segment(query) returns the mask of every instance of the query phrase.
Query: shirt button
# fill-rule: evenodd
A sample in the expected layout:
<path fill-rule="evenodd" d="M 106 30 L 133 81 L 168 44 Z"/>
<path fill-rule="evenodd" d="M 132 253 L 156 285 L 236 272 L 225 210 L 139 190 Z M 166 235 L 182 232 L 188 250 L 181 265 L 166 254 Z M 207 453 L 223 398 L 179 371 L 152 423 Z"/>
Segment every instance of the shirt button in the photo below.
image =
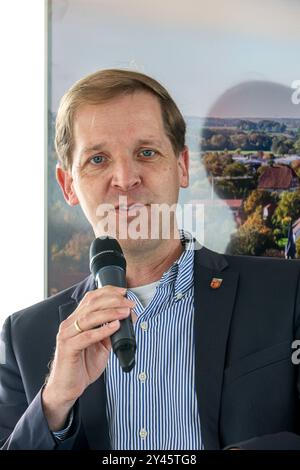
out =
<path fill-rule="evenodd" d="M 140 326 L 143 331 L 147 331 L 148 329 L 148 323 L 145 321 L 141 323 Z"/>
<path fill-rule="evenodd" d="M 147 377 L 146 373 L 145 372 L 141 372 L 138 376 L 139 380 L 143 382 L 145 382 L 145 381 Z"/>
<path fill-rule="evenodd" d="M 183 297 L 183 293 L 179 292 L 176 294 L 176 299 L 179 300 Z"/>
<path fill-rule="evenodd" d="M 139 433 L 140 437 L 143 439 L 145 439 L 146 438 L 148 434 L 146 430 L 145 429 L 141 429 Z"/>

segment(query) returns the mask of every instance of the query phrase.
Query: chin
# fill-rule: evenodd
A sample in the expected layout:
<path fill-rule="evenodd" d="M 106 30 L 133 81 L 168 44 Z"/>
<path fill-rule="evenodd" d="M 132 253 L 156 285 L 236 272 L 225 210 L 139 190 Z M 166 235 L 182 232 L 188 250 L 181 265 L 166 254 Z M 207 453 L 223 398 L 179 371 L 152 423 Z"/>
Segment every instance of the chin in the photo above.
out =
<path fill-rule="evenodd" d="M 152 239 L 148 238 L 149 239 L 118 239 L 119 242 L 124 252 L 135 254 L 145 253 L 149 250 L 153 250 L 153 249 L 161 244 L 161 241 L 156 239 Z"/>

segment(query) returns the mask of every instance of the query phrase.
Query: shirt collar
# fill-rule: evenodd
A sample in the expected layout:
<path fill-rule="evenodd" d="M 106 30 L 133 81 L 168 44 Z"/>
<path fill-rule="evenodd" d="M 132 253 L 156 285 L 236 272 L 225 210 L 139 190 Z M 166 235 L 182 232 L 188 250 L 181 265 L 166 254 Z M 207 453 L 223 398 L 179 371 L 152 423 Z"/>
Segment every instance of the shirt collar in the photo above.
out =
<path fill-rule="evenodd" d="M 194 252 L 194 248 L 195 240 L 189 232 L 179 229 L 180 239 L 184 249 L 183 253 L 163 275 L 157 287 L 158 288 L 173 282 L 174 286 L 175 297 L 177 297 L 189 290 L 193 284 L 193 274 Z M 92 275 L 90 275 L 80 283 L 76 287 L 71 297 L 75 299 L 78 303 L 82 299 L 85 293 L 96 288 L 96 284 Z"/>
<path fill-rule="evenodd" d="M 193 285 L 193 274 L 194 252 L 194 246 L 195 240 L 189 232 L 179 229 L 180 237 L 181 242 L 184 247 L 184 251 L 180 256 L 173 264 L 163 275 L 157 288 L 163 287 L 170 283 L 174 283 L 174 291 L 175 297 L 178 301 Z"/>

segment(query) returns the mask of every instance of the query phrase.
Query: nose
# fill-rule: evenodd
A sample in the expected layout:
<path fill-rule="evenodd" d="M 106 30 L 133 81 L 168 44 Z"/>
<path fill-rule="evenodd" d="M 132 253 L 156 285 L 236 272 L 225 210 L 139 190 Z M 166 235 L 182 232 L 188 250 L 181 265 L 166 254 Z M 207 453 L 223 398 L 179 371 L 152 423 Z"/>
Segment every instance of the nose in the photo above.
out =
<path fill-rule="evenodd" d="M 111 184 L 116 189 L 126 192 L 137 187 L 141 182 L 141 180 L 138 169 L 138 164 L 134 162 L 129 158 L 125 158 L 116 162 L 115 162 Z"/>

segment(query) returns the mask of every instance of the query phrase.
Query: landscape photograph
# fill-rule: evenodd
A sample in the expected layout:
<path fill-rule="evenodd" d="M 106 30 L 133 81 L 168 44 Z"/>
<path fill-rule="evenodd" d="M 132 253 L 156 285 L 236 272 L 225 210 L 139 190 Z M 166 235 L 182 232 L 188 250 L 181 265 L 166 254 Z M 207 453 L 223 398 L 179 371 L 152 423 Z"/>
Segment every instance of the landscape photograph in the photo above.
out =
<path fill-rule="evenodd" d="M 49 296 L 89 275 L 88 257 L 89 247 L 94 235 L 78 206 L 72 208 L 67 205 L 55 179 L 56 158 L 53 144 L 55 120 L 60 98 L 74 82 L 83 76 L 103 68 L 116 68 L 136 70 L 154 77 L 168 89 L 181 110 L 187 125 L 186 143 L 190 151 L 190 183 L 188 188 L 180 191 L 179 204 L 203 208 L 201 220 L 197 218 L 198 211 L 193 211 L 191 220 L 185 221 L 183 228 L 191 232 L 206 247 L 222 253 L 241 255 L 291 258 L 300 257 L 300 105 L 292 101 L 293 83 L 300 79 L 298 57 L 300 4 L 288 1 L 273 0 L 272 21 L 262 21 L 270 12 L 266 3 L 255 0 L 246 9 L 236 0 L 225 2 L 188 0 L 174 9 L 171 0 L 161 3 L 155 0 L 148 5 L 137 1 L 56 0 L 49 2 L 48 23 L 48 83 L 47 222 L 47 252 L 46 275 Z"/>

